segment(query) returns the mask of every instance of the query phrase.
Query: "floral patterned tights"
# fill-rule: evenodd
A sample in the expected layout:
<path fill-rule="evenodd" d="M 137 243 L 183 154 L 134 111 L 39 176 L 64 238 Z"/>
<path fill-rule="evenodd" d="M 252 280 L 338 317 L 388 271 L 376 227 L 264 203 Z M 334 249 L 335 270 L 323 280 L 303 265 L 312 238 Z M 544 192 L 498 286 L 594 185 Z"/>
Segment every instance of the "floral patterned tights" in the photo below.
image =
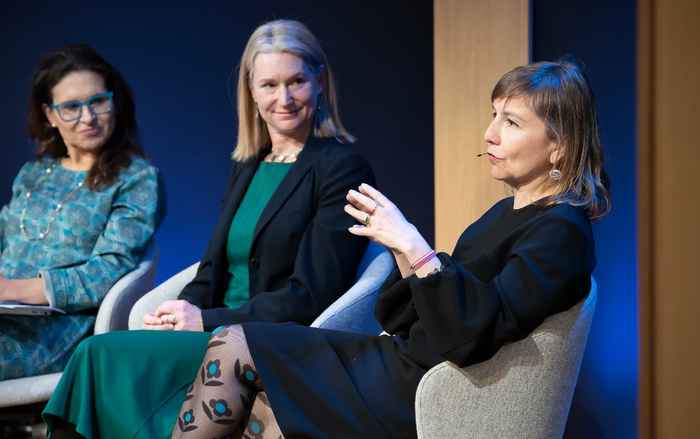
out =
<path fill-rule="evenodd" d="M 213 438 L 277 439 L 284 438 L 277 423 L 250 354 L 243 329 L 240 325 L 217 328 L 212 335 L 201 367 L 192 386 L 187 393 L 171 437 L 186 439 Z"/>

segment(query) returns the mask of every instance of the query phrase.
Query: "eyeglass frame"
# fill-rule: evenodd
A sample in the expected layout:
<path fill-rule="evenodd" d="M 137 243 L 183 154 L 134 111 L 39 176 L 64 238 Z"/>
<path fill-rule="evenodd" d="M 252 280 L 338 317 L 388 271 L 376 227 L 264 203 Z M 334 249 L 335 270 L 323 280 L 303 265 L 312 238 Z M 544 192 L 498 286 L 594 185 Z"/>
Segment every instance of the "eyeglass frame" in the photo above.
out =
<path fill-rule="evenodd" d="M 78 121 L 82 117 L 83 107 L 87 107 L 90 112 L 94 115 L 111 113 L 114 109 L 113 104 L 113 97 L 114 93 L 110 91 L 98 93 L 91 96 L 84 100 L 70 100 L 55 104 L 48 104 L 48 107 L 57 112 L 58 116 L 65 123 Z M 76 118 L 66 120 L 61 113 L 61 109 L 64 108 L 68 104 L 76 104 L 80 104 L 80 110 Z M 107 97 L 110 103 L 110 108 L 108 111 L 98 112 L 92 107 L 94 99 Z"/>

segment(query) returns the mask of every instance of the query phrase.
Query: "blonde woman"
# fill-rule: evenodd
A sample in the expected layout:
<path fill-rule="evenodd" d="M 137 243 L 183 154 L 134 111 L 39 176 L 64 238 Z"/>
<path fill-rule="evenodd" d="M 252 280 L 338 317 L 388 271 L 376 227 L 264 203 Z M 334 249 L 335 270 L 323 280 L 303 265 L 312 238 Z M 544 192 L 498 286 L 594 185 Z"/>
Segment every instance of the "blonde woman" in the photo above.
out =
<path fill-rule="evenodd" d="M 160 331 L 138 331 L 91 338 L 79 346 L 44 414 L 51 427 L 59 426 L 57 434 L 91 438 L 167 437 L 210 338 L 209 331 L 219 326 L 251 321 L 290 322 L 307 325 L 351 285 L 368 239 L 346 233 L 353 222 L 343 211 L 346 191 L 374 177 L 369 166 L 350 146 L 354 139 L 341 124 L 332 70 L 315 36 L 297 21 L 279 20 L 261 25 L 249 38 L 241 60 L 238 85 L 239 139 L 232 156 L 233 168 L 220 220 L 193 281 L 182 290 L 178 300 L 166 301 L 144 319 L 144 327 Z M 93 410 L 78 410 L 88 404 Z"/>

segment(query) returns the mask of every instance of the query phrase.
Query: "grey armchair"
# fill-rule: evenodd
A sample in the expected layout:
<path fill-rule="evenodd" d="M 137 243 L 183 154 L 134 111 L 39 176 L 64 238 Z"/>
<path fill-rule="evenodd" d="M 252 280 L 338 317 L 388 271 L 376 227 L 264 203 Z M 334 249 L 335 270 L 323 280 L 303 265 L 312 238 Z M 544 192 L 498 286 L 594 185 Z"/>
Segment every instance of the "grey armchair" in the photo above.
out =
<path fill-rule="evenodd" d="M 448 362 L 441 363 L 428 371 L 418 386 L 415 403 L 418 438 L 523 439 L 562 439 L 569 410 L 597 300 L 596 282 L 591 278 L 591 290 L 585 300 L 568 310 L 548 318 L 527 338 L 503 347 L 488 361 L 460 369 Z"/>
<path fill-rule="evenodd" d="M 380 330 L 379 324 L 374 318 L 373 310 L 380 287 L 395 265 L 393 258 L 383 246 L 370 242 L 359 266 L 355 284 L 330 306 L 313 322 L 311 326 L 373 334 L 377 334 Z M 131 311 L 129 318 L 129 329 L 141 329 L 143 325 L 143 317 L 147 312 L 151 312 L 163 301 L 177 298 L 179 293 L 195 276 L 199 263 L 195 263 L 167 280 L 136 302 Z"/>
<path fill-rule="evenodd" d="M 126 329 L 128 312 L 135 301 L 153 288 L 156 268 L 159 255 L 157 245 L 153 241 L 148 247 L 140 263 L 136 268 L 119 279 L 110 289 L 100 305 L 96 319 L 94 333 L 98 334 L 119 329 Z M 55 373 L 0 381 L 0 408 L 20 406 L 44 402 L 48 400 L 60 378 L 61 372 Z"/>

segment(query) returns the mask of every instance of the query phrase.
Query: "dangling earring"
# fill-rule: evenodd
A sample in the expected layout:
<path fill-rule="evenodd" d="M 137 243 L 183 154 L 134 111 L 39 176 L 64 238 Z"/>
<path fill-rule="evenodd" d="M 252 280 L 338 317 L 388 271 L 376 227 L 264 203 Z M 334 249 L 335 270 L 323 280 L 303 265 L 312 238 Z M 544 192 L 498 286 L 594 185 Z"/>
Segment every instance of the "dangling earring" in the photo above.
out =
<path fill-rule="evenodd" d="M 561 171 L 555 168 L 553 168 L 549 171 L 549 175 L 551 179 L 555 181 L 559 181 L 561 179 L 562 175 Z"/>

